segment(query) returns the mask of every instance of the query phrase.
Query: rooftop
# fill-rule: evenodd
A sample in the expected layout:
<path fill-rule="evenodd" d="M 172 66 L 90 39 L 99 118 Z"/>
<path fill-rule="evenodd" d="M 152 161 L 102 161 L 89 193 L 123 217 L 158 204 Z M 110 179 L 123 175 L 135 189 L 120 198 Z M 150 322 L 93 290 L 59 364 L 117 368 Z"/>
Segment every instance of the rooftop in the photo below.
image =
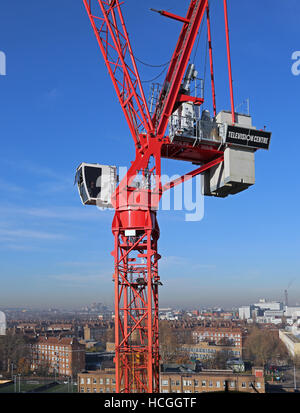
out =
<path fill-rule="evenodd" d="M 292 343 L 299 343 L 300 345 L 300 341 L 299 337 L 296 336 L 291 333 L 285 333 L 288 338 L 292 341 L 294 342 Z"/>

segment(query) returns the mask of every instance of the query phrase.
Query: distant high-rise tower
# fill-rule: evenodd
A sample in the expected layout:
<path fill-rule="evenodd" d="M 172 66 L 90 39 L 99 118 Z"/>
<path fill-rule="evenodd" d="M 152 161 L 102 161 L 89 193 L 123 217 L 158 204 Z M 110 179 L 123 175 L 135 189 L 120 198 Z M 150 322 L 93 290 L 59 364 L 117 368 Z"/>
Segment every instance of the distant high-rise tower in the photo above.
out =
<path fill-rule="evenodd" d="M 285 291 L 284 289 L 285 301 L 285 306 L 288 306 L 288 293 L 287 288 Z"/>
<path fill-rule="evenodd" d="M 4 313 L 0 311 L 0 335 L 6 335 L 6 317 Z"/>

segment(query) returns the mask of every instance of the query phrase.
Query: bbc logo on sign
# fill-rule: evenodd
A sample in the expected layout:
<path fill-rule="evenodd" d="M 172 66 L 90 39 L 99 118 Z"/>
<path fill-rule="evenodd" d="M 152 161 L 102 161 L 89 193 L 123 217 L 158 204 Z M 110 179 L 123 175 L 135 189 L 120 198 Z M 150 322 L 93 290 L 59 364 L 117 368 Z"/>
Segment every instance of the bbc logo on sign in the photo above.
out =
<path fill-rule="evenodd" d="M 6 74 L 6 56 L 4 52 L 0 51 L 0 74 L 1 76 L 5 76 Z"/>

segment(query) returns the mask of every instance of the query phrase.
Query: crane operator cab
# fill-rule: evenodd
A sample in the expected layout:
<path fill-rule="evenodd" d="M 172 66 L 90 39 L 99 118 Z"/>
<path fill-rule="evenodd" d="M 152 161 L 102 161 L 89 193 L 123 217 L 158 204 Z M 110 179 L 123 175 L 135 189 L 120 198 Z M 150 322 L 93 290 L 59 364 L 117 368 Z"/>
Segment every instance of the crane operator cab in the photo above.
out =
<path fill-rule="evenodd" d="M 103 208 L 112 208 L 111 199 L 112 195 L 116 188 L 117 184 L 117 168 L 114 166 L 103 165 L 97 164 L 81 163 L 76 170 L 75 182 L 77 185 L 81 200 L 84 205 L 96 205 Z"/>

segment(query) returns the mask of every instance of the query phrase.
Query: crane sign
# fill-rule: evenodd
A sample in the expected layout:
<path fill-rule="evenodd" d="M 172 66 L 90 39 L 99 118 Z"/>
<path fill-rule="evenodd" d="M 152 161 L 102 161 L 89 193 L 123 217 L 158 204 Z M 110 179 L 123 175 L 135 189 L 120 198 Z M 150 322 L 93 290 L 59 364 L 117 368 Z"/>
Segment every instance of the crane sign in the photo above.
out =
<path fill-rule="evenodd" d="M 254 184 L 254 152 L 260 148 L 269 149 L 271 133 L 254 128 L 250 115 L 235 113 L 233 97 L 228 29 L 227 4 L 224 0 L 224 10 L 228 65 L 231 111 L 216 112 L 216 106 L 209 6 L 208 0 L 191 0 L 185 17 L 161 10 L 157 11 L 163 16 L 180 22 L 182 28 L 163 84 L 158 94 L 154 110 L 150 112 L 145 96 L 123 17 L 120 0 L 83 0 L 89 18 L 135 144 L 135 157 L 125 177 L 118 183 L 116 166 L 83 163 L 77 168 L 76 180 L 82 202 L 86 205 L 97 205 L 114 208 L 115 212 L 112 224 L 114 240 L 114 272 L 113 276 L 115 296 L 115 353 L 116 393 L 152 393 L 159 392 L 159 321 L 158 290 L 161 283 L 158 271 L 159 254 L 158 250 L 159 228 L 157 220 L 157 210 L 163 193 L 186 180 L 200 174 L 204 176 L 203 192 L 206 196 L 225 197 L 239 192 Z M 201 114 L 199 109 L 204 101 L 203 96 L 198 97 L 191 93 L 191 83 L 197 76 L 196 67 L 188 62 L 201 24 L 206 19 L 211 76 L 212 99 L 214 112 L 213 118 L 206 109 Z M 192 162 L 199 167 L 180 178 L 163 185 L 161 181 L 161 158 Z"/>

